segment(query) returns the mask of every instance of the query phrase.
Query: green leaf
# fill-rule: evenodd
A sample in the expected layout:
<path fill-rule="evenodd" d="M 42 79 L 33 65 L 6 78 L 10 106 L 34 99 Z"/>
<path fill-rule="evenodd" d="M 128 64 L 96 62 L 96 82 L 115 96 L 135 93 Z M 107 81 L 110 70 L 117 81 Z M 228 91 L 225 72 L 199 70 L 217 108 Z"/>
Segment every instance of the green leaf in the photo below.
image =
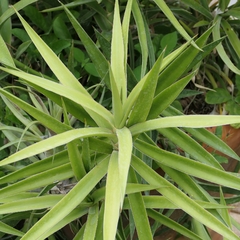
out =
<path fill-rule="evenodd" d="M 141 48 L 142 61 L 141 68 L 141 77 L 142 79 L 145 74 L 147 69 L 148 49 L 147 42 L 147 38 L 146 31 L 148 31 L 149 30 L 145 28 L 144 20 L 137 1 L 133 1 L 132 8 L 133 15 L 137 26 L 139 40 Z"/>
<path fill-rule="evenodd" d="M 164 225 L 185 236 L 190 239 L 195 240 L 200 240 L 203 238 L 201 238 L 196 234 L 192 232 L 191 231 L 180 224 L 176 222 L 162 214 L 154 210 L 150 209 L 148 209 L 147 212 L 149 216 L 150 217 Z"/>
<path fill-rule="evenodd" d="M 111 68 L 113 76 L 113 80 L 114 80 L 118 90 L 122 102 L 124 103 L 126 99 L 127 95 L 126 74 L 126 66 L 125 61 L 126 61 L 123 37 L 122 28 L 121 24 L 119 8 L 118 1 L 115 1 L 114 15 L 113 24 L 112 34 L 111 51 Z"/>
<path fill-rule="evenodd" d="M 62 5 L 65 11 L 75 30 L 82 42 L 91 59 L 94 64 L 97 71 L 101 79 L 105 79 L 104 80 L 106 84 L 110 89 L 110 84 L 108 72 L 109 70 L 109 64 L 107 60 L 104 56 L 100 51 L 96 45 L 92 40 L 87 34 L 79 23 L 76 19 L 67 8 L 63 5 Z"/>
<path fill-rule="evenodd" d="M 178 127 L 199 128 L 215 126 L 227 125 L 228 124 L 239 123 L 240 121 L 240 116 L 225 116 L 203 115 L 187 115 L 189 116 L 181 115 L 183 116 L 178 116 L 168 117 L 151 120 L 149 120 L 145 122 L 136 124 L 130 127 L 130 131 L 131 131 L 133 136 L 134 135 L 144 132 L 161 128 Z"/>
<path fill-rule="evenodd" d="M 9 183 L 14 182 L 20 179 L 26 178 L 27 177 L 32 176 L 38 173 L 43 172 L 50 169 L 63 165 L 69 162 L 68 155 L 67 151 L 66 150 L 44 159 L 40 161 L 38 161 L 23 168 L 19 169 L 0 178 L 0 184 Z"/>
<path fill-rule="evenodd" d="M 38 174 L 33 175 L 25 179 L 15 183 L 11 185 L 9 185 L 1 189 L 0 190 L 0 198 L 5 198 L 24 191 L 34 190 L 41 187 L 51 184 L 57 181 L 59 181 L 73 177 L 73 173 L 71 167 L 69 163 L 63 165 L 46 171 Z"/>
<path fill-rule="evenodd" d="M 9 8 L 5 11 L 4 12 L 0 17 L 0 25 L 1 25 L 10 17 L 15 14 L 15 10 L 19 11 L 20 10 L 24 8 L 28 5 L 32 4 L 33 3 L 38 1 L 36 0 L 23 0 L 19 1 L 15 4 L 14 4 L 12 8 Z"/>
<path fill-rule="evenodd" d="M 165 53 L 167 55 L 176 47 L 178 38 L 177 32 L 173 32 L 168 34 L 167 34 L 162 37 L 160 44 L 162 49 L 166 48 Z"/>
<path fill-rule="evenodd" d="M 48 65 L 59 80 L 64 86 L 67 86 L 73 88 L 77 90 L 86 96 L 90 96 L 88 92 L 85 89 L 68 69 L 54 53 L 45 43 L 39 36 L 21 16 L 18 12 L 17 14 L 23 25 L 29 36 L 40 53 Z"/>
<path fill-rule="evenodd" d="M 121 120 L 123 117 L 123 112 L 122 103 L 119 90 L 116 83 L 117 81 L 114 76 L 112 71 L 110 68 L 110 80 L 112 95 L 112 105 L 115 125 L 117 128 L 122 127 Z"/>
<path fill-rule="evenodd" d="M 230 0 L 219 0 L 219 9 L 223 12 L 226 10 L 229 4 Z"/>
<path fill-rule="evenodd" d="M 0 224 L 0 230 L 2 233 L 6 233 L 12 235 L 21 237 L 25 234 L 24 233 L 8 225 L 1 221 Z"/>
<path fill-rule="evenodd" d="M 212 20 L 213 18 L 213 17 L 209 9 L 207 9 L 203 6 L 197 2 L 193 0 L 183 0 L 183 4 L 184 3 L 189 7 L 190 7 L 204 16 L 209 20 Z"/>
<path fill-rule="evenodd" d="M 130 208 L 132 212 L 138 235 L 138 239 L 143 240 L 152 239 L 152 235 L 150 226 L 146 211 L 146 207 L 144 202 L 142 194 L 139 192 L 135 192 L 137 193 L 129 194 L 128 195 L 129 202 L 130 204 Z M 132 168 L 131 168 L 129 172 L 129 180 L 130 182 L 137 183 L 137 180 L 136 175 Z"/>
<path fill-rule="evenodd" d="M 42 235 L 46 232 L 51 230 L 54 226 L 67 216 L 73 209 L 77 207 L 92 190 L 95 186 L 102 178 L 106 174 L 107 170 L 108 162 L 109 158 L 106 158 L 97 165 L 77 183 L 73 189 L 66 195 L 43 217 L 23 236 L 22 240 L 45 239 Z"/>
<path fill-rule="evenodd" d="M 231 44 L 238 56 L 239 59 L 240 56 L 240 41 L 237 35 L 234 31 L 229 23 L 224 19 L 222 19 L 221 22 L 221 24 Z"/>
<path fill-rule="evenodd" d="M 156 91 L 156 95 L 168 87 L 173 83 L 180 78 L 182 74 L 186 71 L 187 67 L 188 67 L 199 52 L 199 50 L 192 46 L 189 46 L 182 54 L 175 56 L 175 57 L 172 63 L 160 74 L 158 83 Z M 196 44 L 201 48 L 204 46 L 208 38 L 212 31 L 212 29 L 210 28 L 196 40 Z"/>
<path fill-rule="evenodd" d="M 37 8 L 31 5 L 29 5 L 23 9 L 25 14 L 30 20 L 30 21 L 38 27 L 45 32 L 47 32 L 48 31 L 50 26 L 49 25 L 47 19 L 41 14 Z"/>
<path fill-rule="evenodd" d="M 218 88 L 214 89 L 214 91 L 208 91 L 206 95 L 205 101 L 209 104 L 219 104 L 227 102 L 227 101 L 232 99 L 232 97 L 227 89 L 223 88 Z"/>
<path fill-rule="evenodd" d="M 10 17 L 9 19 L 4 22 L 5 23 L 0 24 L 0 30 L 1 36 L 7 44 L 11 45 L 12 36 L 11 31 L 12 33 L 12 23 Z M 0 3 L 0 15 L 1 17 L 4 13 L 4 12 L 8 10 L 9 6 L 9 1 L 7 0 L 2 0 Z"/>
<path fill-rule="evenodd" d="M 240 74 L 240 70 L 234 65 L 228 56 L 226 52 L 223 47 L 222 43 L 220 43 L 216 48 L 219 55 L 223 61 L 227 66 L 230 70 L 239 75 Z M 215 25 L 214 25 L 212 33 L 213 33 L 213 37 L 214 41 L 220 39 L 220 26 L 222 18 L 221 16 L 217 15 L 217 17 L 215 19 Z"/>
<path fill-rule="evenodd" d="M 119 216 L 121 209 L 122 195 L 121 197 L 122 191 L 121 187 L 116 187 L 120 183 L 119 179 L 119 175 L 118 152 L 114 150 L 111 156 L 108 168 L 108 173 L 106 187 L 105 205 L 104 216 L 104 223 L 103 236 L 104 240 L 110 240 L 115 239 L 116 234 L 117 230 L 117 227 Z"/>
<path fill-rule="evenodd" d="M 154 1 L 158 6 L 161 10 L 166 16 L 176 29 L 187 41 L 191 40 L 191 38 L 188 34 L 180 24 L 177 20 L 173 14 L 173 13 L 169 8 L 165 1 L 161 0 L 154 0 Z M 191 43 L 196 49 L 200 50 L 200 49 L 197 44 L 193 41 Z"/>
<path fill-rule="evenodd" d="M 72 141 L 79 138 L 89 137 L 91 136 L 112 137 L 113 135 L 111 131 L 107 129 L 101 128 L 83 128 L 81 129 L 76 129 L 68 131 L 65 132 L 54 136 L 29 146 L 14 154 L 6 158 L 0 162 L 0 166 L 1 166 L 15 162 L 35 155 L 49 150 L 59 146 L 63 145 Z"/>
<path fill-rule="evenodd" d="M 1 63 L 9 67 L 15 68 L 15 64 L 7 47 L 1 35 L 0 36 L 0 47 L 1 51 L 0 60 Z"/>
<path fill-rule="evenodd" d="M 236 159 L 240 160 L 239 156 L 225 143 L 218 137 L 216 135 L 209 131 L 205 129 L 198 129 L 188 128 L 184 128 L 185 132 L 186 131 L 195 138 L 204 143 L 225 154 L 235 159 Z M 172 107 L 170 107 L 161 114 L 164 116 L 174 116 L 183 115 L 183 113 Z"/>
<path fill-rule="evenodd" d="M 151 184 L 169 185 L 165 188 L 161 188 L 157 189 L 160 193 L 184 211 L 204 224 L 222 235 L 230 239 L 238 240 L 239 239 L 230 229 L 211 214 L 190 198 L 181 191 L 159 175 L 138 158 L 134 156 L 132 160 L 132 166 L 145 180 Z"/>
<path fill-rule="evenodd" d="M 230 187 L 234 189 L 240 189 L 239 183 L 240 179 L 222 170 L 217 169 L 208 165 L 197 162 L 184 157 L 182 157 L 173 153 L 165 151 L 155 146 L 146 143 L 138 139 L 134 144 L 138 150 L 152 158 L 159 163 L 167 166 L 195 177 L 202 178 L 205 180 L 222 185 Z"/>
<path fill-rule="evenodd" d="M 161 128 L 163 129 L 158 129 L 158 131 L 179 147 L 193 158 L 201 162 L 215 167 L 219 169 L 223 169 L 222 167 L 217 160 L 198 143 L 187 134 L 177 128 Z"/>
<path fill-rule="evenodd" d="M 62 17 L 60 16 L 59 16 L 55 18 L 53 22 L 53 30 L 55 35 L 60 39 L 71 39 L 71 36 L 69 32 L 68 28 L 65 23 Z"/>
<path fill-rule="evenodd" d="M 83 240 L 94 240 L 96 236 L 96 230 L 98 222 L 98 218 L 99 208 L 98 204 L 93 205 L 95 206 L 90 207 L 88 212 L 88 216 L 85 229 L 84 232 Z"/>
<path fill-rule="evenodd" d="M 240 103 L 235 102 L 234 100 L 231 100 L 227 102 L 225 106 L 225 109 L 230 113 L 228 114 L 235 115 L 240 115 Z"/>
<path fill-rule="evenodd" d="M 108 126 L 112 128 L 112 123 L 113 119 L 112 114 L 101 105 L 93 100 L 92 97 L 87 96 L 79 91 L 76 90 L 71 87 L 69 88 L 61 84 L 58 84 L 54 82 L 32 75 L 22 72 L 8 69 L 0 67 L 0 69 L 4 71 L 17 76 L 24 80 L 29 82 L 54 93 L 56 93 L 61 96 L 65 97 L 80 105 L 81 106 L 87 107 L 86 111 L 89 111 L 89 114 L 93 116 L 94 120 L 96 120 L 99 125 L 103 125 Z"/>
<path fill-rule="evenodd" d="M 3 214 L 7 214 L 11 213 L 28 211 L 35 210 L 50 208 L 57 204 L 63 197 L 63 196 L 59 194 L 53 195 L 54 194 L 51 195 L 41 196 L 24 199 L 22 199 L 14 201 L 0 205 L 0 213 Z"/>
<path fill-rule="evenodd" d="M 155 96 L 153 101 L 149 115 L 148 114 L 148 119 L 151 119 L 156 117 L 172 103 L 183 90 L 195 74 L 195 72 L 193 72 L 182 79 L 173 84 Z"/>
<path fill-rule="evenodd" d="M 121 198 L 121 203 L 120 207 L 122 207 L 122 205 L 125 194 L 127 182 L 128 173 L 131 160 L 132 149 L 133 145 L 132 141 L 132 137 L 131 133 L 128 128 L 125 127 L 121 129 L 116 129 L 116 133 L 118 138 L 118 164 L 119 178 L 119 182 L 118 187 L 120 188 Z"/>
<path fill-rule="evenodd" d="M 53 131 L 57 133 L 63 132 L 71 129 L 72 128 L 60 122 L 54 118 L 47 114 L 35 108 L 31 105 L 16 97 L 10 93 L 1 88 L 0 89 L 0 93 L 10 100 L 11 101 L 18 106 L 23 110 L 27 112 L 36 119 L 42 124 L 47 127 Z"/>
<path fill-rule="evenodd" d="M 164 51 L 159 57 L 153 67 L 149 72 L 146 77 L 142 79 L 143 85 L 141 89 L 137 94 L 137 98 L 135 103 L 134 105 L 127 124 L 130 126 L 140 122 L 144 122 L 146 120 L 150 110 L 151 109 L 155 91 L 157 85 L 158 77 L 160 71 L 160 67 L 163 59 Z"/>

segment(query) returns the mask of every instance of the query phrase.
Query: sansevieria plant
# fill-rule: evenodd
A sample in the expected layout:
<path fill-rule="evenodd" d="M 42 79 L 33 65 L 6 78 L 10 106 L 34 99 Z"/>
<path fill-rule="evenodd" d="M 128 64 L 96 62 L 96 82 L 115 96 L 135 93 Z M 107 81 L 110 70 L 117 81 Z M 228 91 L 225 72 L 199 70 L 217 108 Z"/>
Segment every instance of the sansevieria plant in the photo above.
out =
<path fill-rule="evenodd" d="M 56 233 L 65 226 L 78 219 L 82 224 L 75 224 L 72 230 L 75 234 L 74 239 L 102 239 L 106 240 L 123 239 L 153 239 L 160 225 L 164 225 L 191 239 L 210 239 L 205 226 L 221 234 L 227 239 L 235 240 L 240 239 L 232 230 L 232 224 L 223 195 L 220 195 L 220 204 L 201 186 L 201 180 L 231 189 L 240 190 L 240 180 L 238 175 L 225 171 L 218 161 L 198 143 L 203 142 L 231 157 L 239 160 L 238 156 L 216 136 L 203 128 L 240 122 L 240 116 L 184 115 L 171 105 L 188 83 L 196 74 L 200 61 L 215 47 L 218 41 L 206 44 L 212 28 L 195 40 L 190 39 L 163 1 L 154 0 L 187 42 L 173 52 L 166 56 L 162 53 L 148 72 L 147 60 L 143 58 L 141 80 L 129 91 L 128 84 L 131 70 L 128 66 L 128 35 L 131 12 L 139 29 L 147 30 L 136 0 L 128 0 L 121 19 L 118 1 L 115 0 L 111 44 L 111 60 L 107 60 L 97 46 L 87 34 L 69 10 L 62 5 L 71 23 L 94 64 L 102 81 L 111 91 L 111 109 L 105 108 L 101 103 L 94 100 L 89 91 L 85 89 L 61 61 L 33 30 L 17 11 L 16 12 L 30 38 L 58 80 L 58 82 L 18 70 L 2 38 L 0 46 L 1 52 L 0 56 L 1 64 L 0 70 L 17 77 L 30 93 L 38 92 L 62 109 L 62 118 L 56 119 L 39 105 L 32 105 L 13 95 L 9 89 L 0 88 L 1 98 L 10 106 L 20 110 L 17 115 L 29 115 L 30 120 L 22 134 L 39 135 L 39 125 L 43 126 L 49 134 L 32 140 L 33 144 L 28 144 L 0 162 L 0 166 L 5 175 L 0 178 L 0 232 L 15 235 L 24 240 L 57 239 Z M 188 228 L 164 214 L 164 209 L 182 209 L 192 220 L 192 226 Z M 156 137 L 161 134 L 182 149 L 187 154 L 183 156 L 160 148 Z M 68 181 L 72 184 L 70 190 L 55 194 L 50 191 L 54 186 Z M 20 161 L 27 160 L 35 156 L 31 164 L 14 167 Z M 71 123 L 70 116 L 81 123 L 79 128 L 74 128 Z M 25 221 L 21 230 L 14 227 L 20 218 Z M 147 42 L 141 42 L 142 51 L 148 55 Z M 4 134 L 16 129 L 0 125 Z M 155 169 L 162 169 L 165 174 L 159 175 Z M 195 65 L 188 69 L 194 61 Z"/>

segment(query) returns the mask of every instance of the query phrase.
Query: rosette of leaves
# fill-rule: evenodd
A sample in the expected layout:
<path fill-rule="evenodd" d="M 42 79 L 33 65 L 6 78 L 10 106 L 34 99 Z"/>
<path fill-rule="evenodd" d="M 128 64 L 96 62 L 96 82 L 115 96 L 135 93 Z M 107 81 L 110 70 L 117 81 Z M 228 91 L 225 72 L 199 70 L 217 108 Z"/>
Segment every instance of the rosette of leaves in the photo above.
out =
<path fill-rule="evenodd" d="M 164 58 L 164 52 L 159 56 L 150 70 L 146 72 L 146 61 L 143 65 L 141 80 L 128 92 L 127 64 L 129 23 L 132 11 L 136 22 L 142 20 L 137 2 L 133 0 L 127 2 L 122 20 L 119 13 L 119 3 L 115 0 L 111 46 L 111 57 L 109 62 L 68 9 L 64 8 L 73 26 L 92 60 L 101 79 L 111 90 L 112 97 L 110 110 L 94 100 L 87 90 L 83 87 L 70 71 L 18 13 L 17 14 L 30 38 L 58 80 L 57 82 L 22 71 L 17 68 L 1 37 L 1 70 L 15 76 L 30 88 L 39 92 L 60 106 L 64 111 L 63 119 L 58 120 L 10 93 L 7 89 L 0 88 L 1 96 L 9 100 L 55 134 L 50 137 L 26 147 L 2 160 L 0 166 L 10 166 L 20 161 L 63 146 L 63 150 L 19 169 L 13 170 L 0 178 L 1 187 L 0 192 L 0 226 L 1 232 L 18 236 L 25 240 L 54 238 L 54 233 L 76 219 L 81 219 L 82 224 L 74 229 L 75 239 L 132 239 L 136 233 L 138 239 L 152 239 L 158 226 L 162 224 L 191 239 L 209 239 L 205 225 L 229 239 L 239 239 L 231 229 L 231 222 L 223 196 L 220 205 L 196 180 L 201 179 L 236 191 L 240 190 L 240 180 L 236 175 L 226 172 L 216 159 L 203 148 L 195 139 L 202 141 L 229 156 L 239 160 L 238 156 L 218 138 L 202 128 L 240 122 L 240 116 L 212 116 L 198 115 L 186 116 L 180 113 L 170 105 L 196 73 L 192 71 L 185 75 L 185 71 L 199 52 L 205 45 L 212 30 L 208 30 L 194 42 L 181 27 L 164 1 L 155 1 L 177 29 L 188 41 Z M 153 131 L 157 131 L 179 146 L 187 155 L 183 156 L 160 148 L 152 136 Z M 164 209 L 181 209 L 193 218 L 191 230 L 161 213 Z M 75 181 L 70 191 L 60 192 L 63 194 L 49 194 L 49 190 L 56 184 L 68 180 Z M 72 128 L 68 118 L 69 113 L 82 123 L 82 127 Z M 20 230 L 14 227 L 19 218 L 24 220 L 24 226 Z M 166 177 L 157 173 L 156 166 L 166 172 Z M 150 224 L 149 218 L 154 220 L 154 225 Z M 148 30 L 143 23 L 142 28 Z M 142 42 L 141 47 L 146 43 Z"/>

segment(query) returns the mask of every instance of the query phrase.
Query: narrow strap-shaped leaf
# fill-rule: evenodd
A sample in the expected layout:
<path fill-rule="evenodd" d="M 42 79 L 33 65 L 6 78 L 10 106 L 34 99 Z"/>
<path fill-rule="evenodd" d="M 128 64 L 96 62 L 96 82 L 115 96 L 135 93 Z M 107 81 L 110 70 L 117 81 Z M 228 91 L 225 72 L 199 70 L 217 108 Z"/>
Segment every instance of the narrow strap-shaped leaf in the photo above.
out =
<path fill-rule="evenodd" d="M 128 194 L 129 203 L 130 203 L 131 210 L 133 214 L 134 221 L 138 235 L 138 239 L 143 240 L 145 240 L 152 239 L 152 235 L 151 230 L 144 203 L 142 194 L 140 192 L 136 192 L 138 193 Z M 129 181 L 135 183 L 137 183 L 138 182 L 134 171 L 131 167 L 130 169 L 129 174 Z"/>
<path fill-rule="evenodd" d="M 234 31 L 231 26 L 225 19 L 221 19 L 221 24 L 231 44 L 238 56 L 240 59 L 240 41 L 237 35 Z"/>
<path fill-rule="evenodd" d="M 88 35 L 76 19 L 68 9 L 63 5 L 62 5 L 65 11 L 75 30 L 81 40 L 93 63 L 101 79 L 104 79 L 106 85 L 110 88 L 109 74 L 108 73 L 109 68 L 109 64 L 107 60 L 104 56 L 100 51 L 96 45 Z"/>
<path fill-rule="evenodd" d="M 232 71 L 237 74 L 240 74 L 240 71 L 232 62 L 225 51 L 222 44 L 220 43 L 216 48 L 219 55 L 223 61 L 228 67 Z M 215 24 L 212 32 L 214 41 L 215 41 L 221 38 L 220 33 L 220 26 L 222 18 L 218 15 L 215 20 Z"/>
<path fill-rule="evenodd" d="M 118 0 L 115 1 L 114 16 L 112 33 L 111 52 L 111 65 L 112 73 L 114 77 L 113 79 L 115 80 L 118 91 L 121 98 L 122 102 L 125 102 L 127 95 L 126 70 L 125 59 L 126 59 L 125 55 L 124 42 L 121 23 L 120 16 Z"/>
<path fill-rule="evenodd" d="M 1 88 L 0 89 L 0 93 L 3 95 L 15 104 L 25 111 L 36 119 L 42 124 L 53 131 L 54 132 L 59 133 L 70 129 L 72 128 L 60 122 L 51 116 L 35 108 L 31 105 L 25 102 L 19 98 Z"/>
<path fill-rule="evenodd" d="M 158 79 L 158 76 L 160 71 L 160 67 L 163 59 L 164 54 L 164 50 L 163 52 L 159 57 L 153 67 L 149 72 L 147 75 L 146 79 L 144 79 L 144 82 L 141 90 L 137 93 L 138 95 L 135 103 L 132 110 L 127 124 L 130 126 L 137 123 L 142 122 L 146 120 L 152 105 L 153 100 Z"/>
<path fill-rule="evenodd" d="M 190 7 L 204 16 L 209 20 L 212 20 L 213 18 L 213 17 L 210 10 L 205 8 L 205 7 L 201 5 L 197 2 L 193 0 L 183 0 L 183 4 L 184 3 L 189 7 Z"/>
<path fill-rule="evenodd" d="M 175 144 L 181 146 L 181 149 L 187 153 L 195 159 L 201 162 L 217 168 L 223 170 L 223 168 L 217 160 L 207 151 L 197 142 L 191 137 L 178 128 L 163 128 L 157 130 Z"/>
<path fill-rule="evenodd" d="M 86 90 L 78 81 L 74 76 L 62 62 L 48 46 L 39 36 L 30 26 L 21 16 L 18 12 L 16 12 L 18 16 L 29 36 L 38 50 L 40 54 L 41 54 L 45 61 L 62 84 L 71 88 L 73 88 L 79 91 L 85 95 L 89 97 L 90 97 L 89 93 Z"/>
<path fill-rule="evenodd" d="M 9 234 L 21 237 L 25 234 L 24 233 L 8 225 L 1 221 L 0 222 L 0 231 L 3 233 Z"/>
<path fill-rule="evenodd" d="M 13 5 L 14 9 L 12 8 L 8 8 L 0 17 L 0 24 L 1 26 L 3 22 L 4 22 L 10 17 L 15 14 L 14 8 L 15 9 L 18 11 L 19 11 L 28 5 L 32 4 L 33 3 L 38 1 L 36 0 L 22 0 L 20 1 L 19 1 Z"/>
<path fill-rule="evenodd" d="M 136 124 L 129 128 L 132 133 L 132 135 L 135 135 L 144 132 L 161 128 L 176 127 L 177 127 L 199 128 L 224 125 L 238 123 L 240 122 L 240 116 L 232 115 L 225 116 L 201 115 L 189 115 L 187 116 L 183 115 L 181 116 L 177 116 L 161 118 L 156 119 L 147 121 L 145 122 Z"/>
<path fill-rule="evenodd" d="M 16 118 L 26 126 L 29 126 L 30 130 L 39 137 L 40 136 L 42 135 L 41 131 L 39 129 L 36 125 L 32 125 L 31 127 L 32 121 L 30 119 L 24 116 L 25 114 L 23 110 L 21 109 L 20 109 L 8 100 L 6 97 L 2 96 L 2 99 L 6 105 L 11 111 L 13 115 L 15 115 Z"/>
<path fill-rule="evenodd" d="M 112 71 L 112 69 L 110 69 L 110 80 L 112 95 L 112 109 L 114 118 L 115 126 L 116 127 L 118 128 L 122 126 L 121 124 L 121 120 L 123 117 L 123 110 L 121 97 L 117 84 L 118 78 L 116 75 L 117 79 L 115 79 L 115 77 Z"/>
<path fill-rule="evenodd" d="M 123 201 L 125 194 L 127 182 L 128 173 L 130 165 L 131 159 L 132 149 L 133 145 L 132 141 L 132 137 L 131 133 L 128 128 L 125 127 L 121 129 L 116 129 L 116 133 L 118 138 L 118 159 L 119 179 L 119 183 L 118 185 L 121 190 L 121 206 L 119 207 L 122 207 Z"/>
<path fill-rule="evenodd" d="M 0 50 L 1 48 L 0 62 L 5 65 L 9 67 L 11 67 L 15 68 L 15 64 L 7 47 L 1 35 L 0 36 Z"/>
<path fill-rule="evenodd" d="M 43 239 L 41 236 L 46 232 L 51 230 L 54 226 L 67 216 L 71 211 L 79 205 L 83 200 L 92 190 L 95 186 L 102 178 L 106 174 L 107 170 L 108 162 L 109 158 L 106 158 L 97 165 L 77 183 L 74 188 L 57 203 L 47 214 L 43 217 L 23 236 L 22 240 Z"/>
<path fill-rule="evenodd" d="M 152 119 L 155 118 L 164 110 L 176 99 L 192 78 L 195 74 L 195 72 L 193 72 L 170 86 L 161 92 L 156 96 L 154 97 L 150 112 L 148 116 L 148 119 Z"/>
<path fill-rule="evenodd" d="M 101 126 L 112 126 L 113 118 L 112 114 L 106 109 L 101 105 L 95 101 L 91 98 L 72 88 L 69 88 L 60 84 L 32 75 L 27 73 L 0 67 L 0 69 L 14 75 L 19 77 L 29 82 L 46 89 L 61 96 L 65 97 L 82 106 L 85 108 L 96 122 Z"/>
<path fill-rule="evenodd" d="M 141 11 L 140 11 L 138 2 L 137 0 L 133 0 L 132 10 L 133 14 L 137 27 L 138 34 L 140 46 L 141 46 L 142 61 L 141 70 L 141 77 L 142 79 L 145 74 L 147 69 L 148 51 L 147 40 L 146 34 L 146 31 L 150 31 L 149 30 L 145 28 L 145 26 Z"/>
<path fill-rule="evenodd" d="M 157 189 L 159 192 L 173 203 L 180 207 L 180 208 L 191 216 L 217 232 L 230 239 L 235 240 L 239 240 L 238 236 L 233 233 L 230 229 L 211 214 L 194 201 L 189 197 L 158 174 L 137 157 L 133 156 L 132 161 L 132 166 L 148 183 L 152 184 L 156 184 L 169 185 L 165 188 L 161 188 Z"/>
<path fill-rule="evenodd" d="M 36 162 L 25 167 L 17 170 L 4 176 L 0 178 L 0 184 L 3 184 L 11 182 L 15 182 L 20 179 L 26 178 L 28 177 L 39 173 L 65 164 L 69 162 L 68 155 L 66 150 L 63 151 L 58 153 L 57 154 L 52 156 Z"/>
<path fill-rule="evenodd" d="M 53 183 L 54 182 L 59 181 L 73 177 L 73 173 L 71 167 L 69 163 L 54 168 L 35 175 L 29 177 L 20 181 L 7 186 L 1 189 L 0 190 L 0 198 L 4 198 L 24 191 L 28 191 L 36 189 Z"/>
<path fill-rule="evenodd" d="M 49 150 L 54 148 L 68 143 L 76 139 L 87 137 L 95 136 L 104 137 L 113 137 L 113 135 L 111 131 L 107 129 L 101 128 L 84 128 L 80 129 L 74 129 L 54 136 L 29 146 L 25 148 L 18 152 L 17 152 L 6 158 L 0 162 L 0 166 L 1 166 L 15 162 L 16 162 L 23 159 Z"/>
<path fill-rule="evenodd" d="M 84 166 L 82 157 L 78 148 L 79 143 L 79 139 L 71 141 L 67 145 L 68 153 L 70 164 L 71 162 L 72 169 L 77 180 L 80 180 L 86 173 L 85 167 Z"/>
<path fill-rule="evenodd" d="M 169 8 L 165 1 L 161 0 L 154 0 L 154 1 L 159 7 L 166 16 L 176 29 L 187 41 L 191 40 L 191 38 L 188 34 L 180 24 L 175 17 L 172 12 Z M 196 48 L 200 50 L 199 46 L 193 41 L 190 43 Z"/>
<path fill-rule="evenodd" d="M 128 50 L 128 43 L 129 27 L 130 19 L 131 15 L 132 5 L 133 0 L 129 0 L 128 2 L 127 0 L 127 5 L 125 9 L 124 15 L 122 23 L 122 31 L 124 46 L 124 58 L 125 56 L 124 66 L 127 66 Z"/>
<path fill-rule="evenodd" d="M 201 142 L 202 142 L 227 155 L 235 159 L 240 159 L 238 155 L 224 142 L 219 138 L 211 132 L 207 130 L 202 128 L 198 129 L 188 128 L 184 128 L 185 132 L 186 131 Z M 164 116 L 170 116 L 183 115 L 180 111 L 170 106 L 169 108 L 165 110 L 162 114 Z"/>
<path fill-rule="evenodd" d="M 159 77 L 159 81 L 157 86 L 156 93 L 157 94 L 164 90 L 165 89 L 181 77 L 184 72 L 185 74 L 185 72 L 187 68 L 192 62 L 195 57 L 196 57 L 200 50 L 199 50 L 192 46 L 189 46 L 183 53 L 176 57 L 174 61 L 162 72 L 161 73 Z M 212 28 L 209 28 L 206 32 L 201 35 L 196 41 L 196 43 L 201 49 L 206 43 L 208 38 L 212 31 Z"/>
<path fill-rule="evenodd" d="M 95 204 L 95 205 L 89 208 L 87 222 L 86 221 L 86 226 L 84 231 L 83 240 L 92 240 L 96 239 L 96 230 L 98 222 L 98 218 L 99 208 L 98 204 Z"/>
<path fill-rule="evenodd" d="M 138 82 L 130 93 L 124 105 L 123 104 L 124 113 L 124 117 L 120 124 L 122 124 L 124 125 L 133 106 L 135 102 L 139 95 L 139 93 L 141 90 L 148 76 L 148 74 L 147 74 L 141 79 L 142 80 Z M 186 43 L 170 54 L 164 58 L 160 66 L 160 71 L 164 69 L 166 67 L 179 55 L 186 49 L 190 42 L 189 42 L 187 43 Z"/>
<path fill-rule="evenodd" d="M 0 213 L 2 214 L 6 214 L 20 212 L 35 210 L 43 209 L 52 207 L 61 200 L 63 196 L 59 194 L 54 195 L 52 194 L 48 194 L 50 195 L 36 197 L 24 199 L 22 199 L 14 201 L 0 205 Z"/>
<path fill-rule="evenodd" d="M 48 236 L 54 235 L 56 235 L 54 234 L 65 227 L 63 226 L 66 226 L 70 224 L 72 222 L 77 219 L 79 219 L 88 213 L 88 209 L 85 207 L 77 207 L 72 211 L 65 217 L 63 218 L 55 225 L 49 230 L 45 232 L 45 233 L 40 236 L 42 237 L 38 239 L 40 240 L 44 240 L 48 238 L 50 240 L 50 237 Z"/>
<path fill-rule="evenodd" d="M 119 170 L 118 157 L 118 153 L 117 151 L 113 151 L 109 163 L 107 179 L 106 187 L 105 200 L 105 204 L 103 230 L 103 236 L 104 240 L 110 240 L 115 239 L 116 234 L 117 230 L 117 226 L 119 218 L 119 214 L 121 210 L 121 207 L 120 207 L 122 199 L 121 196 L 121 187 L 118 185 L 122 183 L 119 180 Z"/>
<path fill-rule="evenodd" d="M 204 225 L 195 219 L 193 219 L 191 220 L 192 226 L 192 228 L 196 234 L 197 233 L 201 238 L 202 239 L 207 240 L 211 240 L 211 239 L 208 232 L 207 231 Z"/>
<path fill-rule="evenodd" d="M 163 150 L 156 146 L 153 146 L 144 142 L 140 140 L 136 140 L 134 146 L 141 152 L 152 158 L 159 163 L 167 166 L 190 175 L 195 177 L 202 178 L 211 182 L 215 183 L 235 189 L 240 189 L 240 179 L 237 177 L 229 173 L 222 170 L 217 169 L 208 165 L 200 163 L 173 153 Z"/>
<path fill-rule="evenodd" d="M 201 238 L 196 234 L 191 231 L 180 224 L 176 222 L 171 219 L 160 213 L 155 210 L 151 209 L 148 209 L 147 212 L 149 216 L 150 217 L 164 225 L 185 236 L 190 239 L 195 240 L 200 240 L 203 238 Z"/>

